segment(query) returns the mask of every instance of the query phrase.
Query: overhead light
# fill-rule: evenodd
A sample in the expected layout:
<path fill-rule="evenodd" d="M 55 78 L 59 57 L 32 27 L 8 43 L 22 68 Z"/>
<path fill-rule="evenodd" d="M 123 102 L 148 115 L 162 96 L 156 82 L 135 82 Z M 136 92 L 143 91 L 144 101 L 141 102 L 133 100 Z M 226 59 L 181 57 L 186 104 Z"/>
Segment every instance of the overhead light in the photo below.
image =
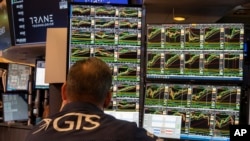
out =
<path fill-rule="evenodd" d="M 173 19 L 176 21 L 184 21 L 186 19 L 183 17 L 174 17 Z"/>
<path fill-rule="evenodd" d="M 184 21 L 186 19 L 183 17 L 177 16 L 176 18 L 174 11 L 174 7 L 173 9 L 173 20 L 178 21 Z"/>

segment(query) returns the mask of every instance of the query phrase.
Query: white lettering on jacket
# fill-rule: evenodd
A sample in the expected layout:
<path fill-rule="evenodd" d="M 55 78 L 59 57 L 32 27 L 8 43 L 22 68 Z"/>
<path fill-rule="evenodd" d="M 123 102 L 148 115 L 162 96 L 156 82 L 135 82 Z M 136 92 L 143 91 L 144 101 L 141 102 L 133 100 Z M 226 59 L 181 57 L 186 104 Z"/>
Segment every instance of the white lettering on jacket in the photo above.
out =
<path fill-rule="evenodd" d="M 48 118 L 43 119 L 44 123 L 45 124 L 40 125 L 40 127 L 37 131 L 33 132 L 33 134 L 37 133 L 43 130 L 44 130 L 45 132 L 51 123 L 53 127 L 56 131 L 60 132 L 63 132 L 75 130 L 92 130 L 100 126 L 100 124 L 98 121 L 94 121 L 100 119 L 100 116 L 96 115 L 92 115 L 79 113 L 69 113 L 62 116 L 58 117 L 53 120 Z M 69 117 L 71 116 L 76 116 L 77 118 L 77 120 L 68 120 L 64 121 L 64 124 L 68 126 L 66 127 L 59 127 L 59 125 L 58 123 L 65 117 Z M 87 125 L 92 125 L 90 126 L 82 126 L 83 121 L 84 122 L 90 123 Z"/>

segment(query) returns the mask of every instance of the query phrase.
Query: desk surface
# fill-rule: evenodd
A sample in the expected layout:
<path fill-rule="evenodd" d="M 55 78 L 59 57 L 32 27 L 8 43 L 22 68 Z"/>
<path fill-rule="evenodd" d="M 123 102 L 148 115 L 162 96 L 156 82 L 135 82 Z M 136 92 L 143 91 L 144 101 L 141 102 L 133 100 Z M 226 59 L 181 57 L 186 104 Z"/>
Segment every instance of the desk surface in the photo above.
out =
<path fill-rule="evenodd" d="M 8 123 L 2 122 L 4 123 L 0 123 L 0 126 L 5 127 L 14 128 L 25 129 L 29 130 L 33 128 L 33 125 L 27 125 L 23 123 Z"/>

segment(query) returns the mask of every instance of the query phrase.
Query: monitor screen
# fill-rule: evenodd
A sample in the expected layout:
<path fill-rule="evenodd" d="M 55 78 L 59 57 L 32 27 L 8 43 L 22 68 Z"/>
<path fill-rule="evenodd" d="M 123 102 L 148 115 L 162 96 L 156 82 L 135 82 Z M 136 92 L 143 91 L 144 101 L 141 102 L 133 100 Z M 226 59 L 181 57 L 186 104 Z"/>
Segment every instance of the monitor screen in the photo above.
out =
<path fill-rule="evenodd" d="M 12 26 L 13 32 L 13 45 L 33 44 L 40 43 L 45 43 L 46 39 L 46 34 L 47 28 L 56 27 L 67 27 L 67 1 L 65 0 L 52 0 L 54 1 L 48 0 L 35 1 L 33 0 L 11 0 L 9 1 L 10 9 L 11 9 L 10 16 L 12 23 L 11 28 Z"/>
<path fill-rule="evenodd" d="M 45 80 L 45 60 L 36 60 L 35 69 L 35 89 L 48 89 L 49 87 L 49 83 L 46 83 Z"/>
<path fill-rule="evenodd" d="M 23 93 L 2 93 L 3 109 L 3 114 L 4 120 L 5 122 L 26 121 L 29 119 L 28 114 L 28 104 L 27 100 L 28 98 L 27 94 Z"/>
<path fill-rule="evenodd" d="M 0 25 L 0 50 L 3 50 L 11 46 L 11 40 L 10 29 L 9 24 L 10 26 L 8 15 L 8 11 L 7 7 L 6 0 L 1 0 L 0 3 L 0 22 L 1 20 Z"/>
<path fill-rule="evenodd" d="M 148 132 L 152 133 L 157 136 L 161 138 L 165 138 L 180 139 L 181 135 L 181 129 L 182 117 L 178 115 L 168 115 L 150 114 L 144 114 L 144 119 L 143 124 L 144 122 L 143 126 Z"/>
<path fill-rule="evenodd" d="M 243 81 L 243 75 L 244 43 L 244 24 L 165 24 L 161 25 L 147 24 L 147 41 L 146 62 L 147 66 L 146 71 L 146 75 L 147 79 L 157 79 L 192 80 L 198 80 L 229 81 Z"/>
<path fill-rule="evenodd" d="M 124 120 L 132 122 L 135 122 L 139 127 L 139 113 L 137 112 L 128 112 L 120 111 L 122 112 L 112 111 L 105 111 L 107 110 L 103 111 L 107 114 L 111 115 L 118 119 Z"/>
<path fill-rule="evenodd" d="M 148 123 L 149 119 L 148 118 L 149 115 L 165 115 L 181 116 L 181 130 L 180 139 L 185 139 L 189 140 L 196 139 L 219 140 L 217 141 L 229 140 L 230 135 L 230 131 L 229 126 L 239 124 L 241 100 L 241 86 L 231 85 L 216 85 L 186 84 L 174 84 L 152 83 L 146 83 L 146 90 L 144 110 L 144 121 L 143 126 L 149 128 L 151 132 L 157 135 L 157 133 L 168 138 L 171 138 L 165 130 L 165 125 L 158 124 L 158 126 L 154 126 Z M 172 131 L 170 135 L 174 134 L 173 130 L 169 130 Z M 159 118 L 159 120 L 163 121 L 163 118 Z M 154 132 L 159 130 L 159 132 Z"/>
<path fill-rule="evenodd" d="M 29 84 L 29 80 L 31 72 L 31 66 L 26 65 L 22 64 L 9 63 L 8 65 L 7 76 L 6 91 L 28 91 Z"/>

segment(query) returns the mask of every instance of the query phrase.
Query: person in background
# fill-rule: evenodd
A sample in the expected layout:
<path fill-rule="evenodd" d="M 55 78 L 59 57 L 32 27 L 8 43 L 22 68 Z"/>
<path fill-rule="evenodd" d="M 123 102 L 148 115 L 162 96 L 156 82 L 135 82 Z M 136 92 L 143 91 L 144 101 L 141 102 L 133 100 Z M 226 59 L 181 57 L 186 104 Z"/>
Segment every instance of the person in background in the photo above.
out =
<path fill-rule="evenodd" d="M 67 76 L 67 81 L 63 85 L 61 89 L 62 105 L 60 112 L 43 119 L 39 124 L 34 126 L 34 127 L 26 137 L 26 141 L 97 141 L 152 141 L 161 140 L 149 133 L 143 128 L 138 127 L 136 123 L 118 119 L 110 115 L 104 113 L 103 109 L 108 106 L 111 100 L 112 94 L 110 90 L 112 82 L 112 73 L 108 65 L 100 59 L 93 57 L 87 59 L 78 61 L 72 65 Z"/>

